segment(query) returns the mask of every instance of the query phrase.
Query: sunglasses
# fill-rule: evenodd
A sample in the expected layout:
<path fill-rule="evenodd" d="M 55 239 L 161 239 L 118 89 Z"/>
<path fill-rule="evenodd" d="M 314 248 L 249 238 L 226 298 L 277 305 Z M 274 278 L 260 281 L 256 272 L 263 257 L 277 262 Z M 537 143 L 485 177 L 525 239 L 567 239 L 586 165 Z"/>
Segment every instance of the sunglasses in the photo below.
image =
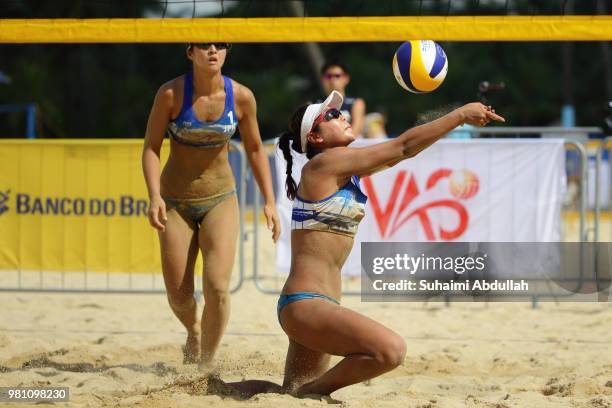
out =
<path fill-rule="evenodd" d="M 312 129 L 314 130 L 323 122 L 328 122 L 334 119 L 336 119 L 343 115 L 342 114 L 338 109 L 334 108 L 331 108 L 326 111 L 321 113 L 315 120 L 313 123 Z"/>
<path fill-rule="evenodd" d="M 346 74 L 342 73 L 334 73 L 336 74 L 330 73 L 326 73 L 325 75 L 324 73 L 324 78 L 329 80 L 330 79 L 339 79 L 341 78 Z"/>
<path fill-rule="evenodd" d="M 210 49 L 211 46 L 216 46 L 214 47 L 218 50 L 227 50 L 231 49 L 231 44 L 229 43 L 192 43 L 192 45 L 201 49 L 206 50 Z"/>

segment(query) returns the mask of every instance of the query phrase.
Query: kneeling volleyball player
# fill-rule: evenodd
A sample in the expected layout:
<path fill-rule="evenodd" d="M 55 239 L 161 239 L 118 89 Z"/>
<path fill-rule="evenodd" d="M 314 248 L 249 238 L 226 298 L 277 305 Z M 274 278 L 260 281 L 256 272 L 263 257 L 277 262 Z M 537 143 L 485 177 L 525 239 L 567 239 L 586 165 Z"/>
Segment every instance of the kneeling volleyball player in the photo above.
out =
<path fill-rule="evenodd" d="M 355 138 L 351 127 L 338 110 L 342 105 L 342 96 L 334 90 L 323 103 L 304 106 L 297 110 L 290 121 L 288 129 L 280 138 L 279 145 L 287 162 L 286 190 L 289 199 L 293 200 L 291 245 L 292 249 L 291 271 L 278 302 L 277 312 L 279 321 L 289 340 L 283 388 L 287 391 L 299 395 L 313 394 L 328 395 L 343 387 L 376 377 L 402 364 L 406 351 L 406 344 L 398 334 L 372 319 L 340 306 L 341 282 L 341 269 L 352 247 L 359 222 L 364 216 L 366 197 L 360 189 L 360 177 L 394 165 L 405 159 L 413 157 L 459 125 L 466 124 L 484 126 L 492 120 L 505 121 L 494 110 L 479 103 L 470 103 L 436 120 L 407 130 L 395 139 L 367 147 L 355 148 L 347 147 Z M 291 175 L 292 162 L 291 149 L 306 155 L 309 160 L 302 169 L 301 180 L 298 187 Z M 344 356 L 339 363 L 329 369 L 330 355 Z"/>

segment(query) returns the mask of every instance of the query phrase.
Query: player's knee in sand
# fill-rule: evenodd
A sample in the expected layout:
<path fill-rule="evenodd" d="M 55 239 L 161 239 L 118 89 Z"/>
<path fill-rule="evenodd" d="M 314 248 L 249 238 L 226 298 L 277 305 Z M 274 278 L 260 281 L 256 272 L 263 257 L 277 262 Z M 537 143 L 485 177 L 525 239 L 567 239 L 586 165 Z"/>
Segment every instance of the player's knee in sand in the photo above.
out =
<path fill-rule="evenodd" d="M 391 370 L 403 364 L 406 354 L 406 343 L 403 338 L 396 334 L 392 336 L 387 336 L 378 344 L 375 356 L 376 360 L 386 367 Z"/>

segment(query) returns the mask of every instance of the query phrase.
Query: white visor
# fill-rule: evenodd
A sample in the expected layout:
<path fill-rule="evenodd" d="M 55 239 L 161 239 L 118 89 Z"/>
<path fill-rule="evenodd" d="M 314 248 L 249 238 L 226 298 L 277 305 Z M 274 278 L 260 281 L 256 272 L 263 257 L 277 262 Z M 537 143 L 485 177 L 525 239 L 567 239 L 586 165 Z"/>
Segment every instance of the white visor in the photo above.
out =
<path fill-rule="evenodd" d="M 301 148 L 303 153 L 306 154 L 307 140 L 307 135 L 311 132 L 313 124 L 317 117 L 323 112 L 330 108 L 340 109 L 343 103 L 343 97 L 339 92 L 334 90 L 329 95 L 323 103 L 309 105 L 306 110 L 302 119 L 300 132 L 301 140 Z"/>

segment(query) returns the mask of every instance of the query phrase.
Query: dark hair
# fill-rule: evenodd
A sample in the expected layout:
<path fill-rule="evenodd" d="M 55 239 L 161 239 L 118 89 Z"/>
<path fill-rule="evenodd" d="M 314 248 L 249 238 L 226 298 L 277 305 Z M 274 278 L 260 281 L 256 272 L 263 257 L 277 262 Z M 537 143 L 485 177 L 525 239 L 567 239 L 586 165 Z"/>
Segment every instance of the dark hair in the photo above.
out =
<path fill-rule="evenodd" d="M 291 155 L 291 149 L 292 149 L 299 153 L 302 153 L 300 132 L 302 119 L 306 110 L 309 105 L 307 104 L 298 108 L 293 114 L 288 124 L 287 130 L 280 135 L 278 145 L 282 152 L 287 164 L 286 171 L 286 181 L 285 185 L 287 196 L 290 200 L 294 199 L 297 193 L 297 186 L 292 176 L 292 164 L 293 159 Z M 308 149 L 307 157 L 310 158 L 315 154 Z"/>
<path fill-rule="evenodd" d="M 201 44 L 199 43 L 195 43 L 189 42 L 191 43 L 187 43 L 187 47 L 189 49 L 187 50 L 192 49 L 198 44 Z M 230 51 L 232 47 L 232 43 L 226 43 L 227 45 L 226 51 Z M 215 44 L 217 44 L 216 42 Z"/>
<path fill-rule="evenodd" d="M 322 76 L 325 74 L 327 70 L 333 67 L 338 67 L 342 69 L 345 74 L 349 75 L 349 72 L 345 65 L 337 61 L 328 61 L 322 66 L 321 70 L 321 74 Z"/>

